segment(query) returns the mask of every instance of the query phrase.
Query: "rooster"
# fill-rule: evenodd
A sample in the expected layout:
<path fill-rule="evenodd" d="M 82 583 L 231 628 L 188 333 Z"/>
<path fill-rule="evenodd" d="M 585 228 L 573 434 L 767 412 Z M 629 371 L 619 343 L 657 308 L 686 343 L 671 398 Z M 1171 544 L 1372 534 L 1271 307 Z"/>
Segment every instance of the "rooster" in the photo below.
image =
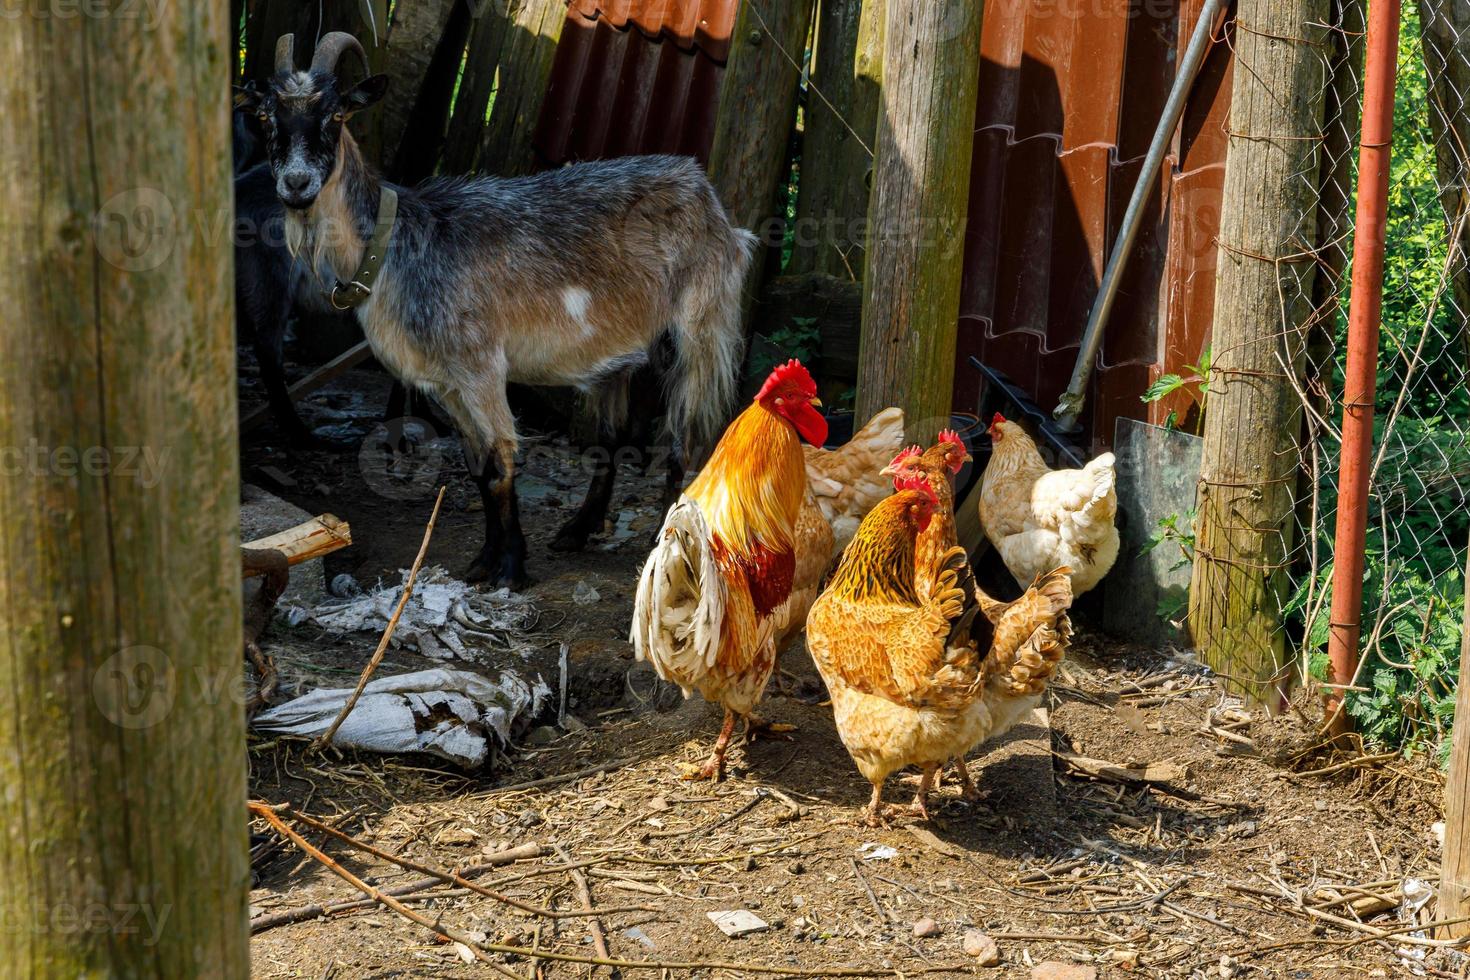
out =
<path fill-rule="evenodd" d="M 1050 470 L 1026 430 L 997 413 L 989 429 L 994 449 L 983 477 L 979 507 L 980 523 L 1017 583 L 1023 586 L 1042 573 L 1064 565 L 1072 569 L 1071 582 L 1074 596 L 1090 591 L 1111 569 L 1119 553 L 1120 539 L 1115 524 L 1117 504 L 1113 453 L 1104 453 L 1080 469 Z"/>
<path fill-rule="evenodd" d="M 687 698 L 695 690 L 724 708 L 724 723 L 708 763 L 689 778 L 724 779 L 725 754 L 738 716 L 746 720 L 748 734 L 765 724 L 752 715 L 775 665 L 777 632 L 786 620 L 796 565 L 795 534 L 804 499 L 810 493 L 800 439 L 819 446 L 826 440 L 827 423 L 817 410 L 816 387 L 808 371 L 795 359 L 774 369 L 750 405 L 726 429 L 707 464 L 668 513 L 639 580 L 630 635 L 638 660 L 649 659 L 659 676 L 680 686 Z"/>
<path fill-rule="evenodd" d="M 890 407 L 878 413 L 844 445 L 832 450 L 803 445 L 809 488 L 805 494 L 796 529 L 795 544 L 796 557 L 792 593 L 776 645 L 779 653 L 804 628 L 808 611 L 836 557 L 848 543 L 865 515 L 890 493 L 890 485 L 880 466 L 902 443 L 905 420 L 903 410 Z"/>
<path fill-rule="evenodd" d="M 1067 569 L 1058 569 L 1040 578 L 1019 601 L 994 606 L 993 636 L 982 655 L 980 633 L 986 625 L 963 548 L 953 547 L 943 557 L 932 594 L 921 598 L 915 586 L 916 539 L 929 528 L 940 501 L 922 476 L 900 476 L 898 491 L 870 512 L 808 617 L 808 648 L 831 693 L 838 734 L 874 790 L 864 817 L 871 826 L 883 821 L 882 788 L 888 774 L 912 764 L 923 772 L 912 810 L 927 819 L 927 795 L 943 763 L 1008 730 L 1034 706 L 1066 648 L 1071 628 L 1065 613 L 1072 601 Z"/>

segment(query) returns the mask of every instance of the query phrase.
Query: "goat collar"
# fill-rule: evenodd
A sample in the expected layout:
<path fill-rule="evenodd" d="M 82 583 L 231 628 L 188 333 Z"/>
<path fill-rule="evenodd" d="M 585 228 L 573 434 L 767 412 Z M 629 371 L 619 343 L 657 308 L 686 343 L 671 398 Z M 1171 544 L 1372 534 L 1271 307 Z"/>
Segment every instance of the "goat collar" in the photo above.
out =
<path fill-rule="evenodd" d="M 397 212 L 398 198 L 396 191 L 382 184 L 374 232 L 361 261 L 350 282 L 345 284 L 339 280 L 331 291 L 329 299 L 334 308 L 344 311 L 357 307 L 369 297 L 385 258 L 394 227 Z"/>

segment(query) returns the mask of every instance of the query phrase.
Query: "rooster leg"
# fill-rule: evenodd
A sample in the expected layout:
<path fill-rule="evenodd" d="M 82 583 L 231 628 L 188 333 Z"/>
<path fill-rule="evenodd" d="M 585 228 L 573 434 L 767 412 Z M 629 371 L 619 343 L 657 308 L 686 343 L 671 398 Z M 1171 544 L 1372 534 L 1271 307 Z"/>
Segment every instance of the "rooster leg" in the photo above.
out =
<path fill-rule="evenodd" d="M 685 778 L 692 780 L 711 780 L 717 782 L 723 781 L 725 777 L 725 760 L 726 752 L 734 730 L 736 716 L 733 711 L 726 709 L 724 721 L 721 731 L 715 743 L 711 757 L 702 768 L 688 774 Z"/>
<path fill-rule="evenodd" d="M 927 796 L 933 784 L 940 767 L 935 767 L 924 770 L 913 802 L 910 807 L 911 811 L 926 821 L 932 819 L 927 809 Z"/>
<path fill-rule="evenodd" d="M 962 799 L 968 802 L 978 802 L 983 799 L 983 795 L 971 778 L 964 757 L 960 756 L 954 760 L 955 771 L 959 781 Z"/>

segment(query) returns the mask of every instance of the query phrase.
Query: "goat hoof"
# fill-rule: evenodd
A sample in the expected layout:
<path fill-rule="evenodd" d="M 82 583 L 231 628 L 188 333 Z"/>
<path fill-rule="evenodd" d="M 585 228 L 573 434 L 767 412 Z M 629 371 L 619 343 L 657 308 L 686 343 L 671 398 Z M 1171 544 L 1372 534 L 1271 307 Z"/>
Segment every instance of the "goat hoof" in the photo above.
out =
<path fill-rule="evenodd" d="M 549 545 L 550 549 L 557 552 L 580 552 L 584 550 L 587 544 L 587 534 L 578 532 L 563 530 L 557 536 Z"/>
<path fill-rule="evenodd" d="M 476 584 L 488 582 L 494 577 L 494 570 L 499 564 L 498 558 L 494 556 L 487 556 L 482 552 L 468 567 L 462 578 L 467 583 Z"/>

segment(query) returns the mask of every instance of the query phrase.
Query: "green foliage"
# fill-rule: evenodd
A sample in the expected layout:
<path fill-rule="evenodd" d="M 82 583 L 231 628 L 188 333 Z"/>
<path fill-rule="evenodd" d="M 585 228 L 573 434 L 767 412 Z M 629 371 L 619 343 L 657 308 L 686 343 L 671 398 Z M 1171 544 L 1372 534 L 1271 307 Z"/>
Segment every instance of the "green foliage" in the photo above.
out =
<path fill-rule="evenodd" d="M 1205 396 L 1208 392 L 1211 362 L 1211 348 L 1207 344 L 1202 351 L 1198 363 L 1184 366 L 1184 375 L 1172 373 L 1163 375 L 1150 384 L 1140 399 L 1145 403 L 1155 403 L 1180 390 L 1188 394 L 1198 407 L 1195 430 L 1196 434 L 1202 431 L 1205 408 Z M 1172 409 L 1166 421 L 1166 428 L 1178 428 L 1178 413 Z"/>

